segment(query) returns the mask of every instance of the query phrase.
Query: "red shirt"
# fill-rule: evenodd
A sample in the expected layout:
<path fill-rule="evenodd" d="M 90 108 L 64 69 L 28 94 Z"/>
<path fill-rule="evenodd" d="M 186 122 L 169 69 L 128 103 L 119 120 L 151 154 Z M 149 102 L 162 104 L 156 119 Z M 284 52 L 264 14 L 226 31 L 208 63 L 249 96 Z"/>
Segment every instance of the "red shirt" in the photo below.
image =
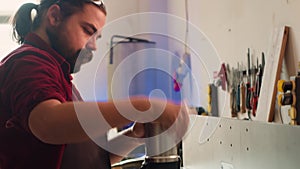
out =
<path fill-rule="evenodd" d="M 30 34 L 25 38 L 25 43 L 2 60 L 0 64 L 0 169 L 56 169 L 60 168 L 61 161 L 64 149 L 64 145 L 52 145 L 43 143 L 34 136 L 29 129 L 28 122 L 28 116 L 32 109 L 40 102 L 50 99 L 56 99 L 62 102 L 72 101 L 72 86 L 69 65 L 64 58 L 55 51 L 35 34 Z"/>

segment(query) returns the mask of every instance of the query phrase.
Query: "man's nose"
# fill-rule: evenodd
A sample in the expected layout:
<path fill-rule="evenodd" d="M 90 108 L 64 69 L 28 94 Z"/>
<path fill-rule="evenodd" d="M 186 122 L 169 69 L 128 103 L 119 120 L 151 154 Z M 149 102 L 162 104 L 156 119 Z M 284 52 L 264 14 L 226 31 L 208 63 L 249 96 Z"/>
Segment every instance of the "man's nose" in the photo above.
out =
<path fill-rule="evenodd" d="M 96 36 L 92 36 L 88 41 L 86 45 L 86 48 L 92 50 L 93 51 L 97 50 L 96 40 L 97 40 Z"/>

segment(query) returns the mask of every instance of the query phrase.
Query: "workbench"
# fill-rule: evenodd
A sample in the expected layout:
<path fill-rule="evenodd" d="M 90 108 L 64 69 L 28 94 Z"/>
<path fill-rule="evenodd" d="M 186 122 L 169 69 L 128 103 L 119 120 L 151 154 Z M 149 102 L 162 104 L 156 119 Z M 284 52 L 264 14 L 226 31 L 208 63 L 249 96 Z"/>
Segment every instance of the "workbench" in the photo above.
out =
<path fill-rule="evenodd" d="M 254 121 L 249 121 L 207 116 L 191 115 L 191 122 L 188 132 L 183 140 L 183 163 L 185 169 L 267 169 L 296 169 L 300 168 L 300 127 L 283 124 L 270 123 Z"/>

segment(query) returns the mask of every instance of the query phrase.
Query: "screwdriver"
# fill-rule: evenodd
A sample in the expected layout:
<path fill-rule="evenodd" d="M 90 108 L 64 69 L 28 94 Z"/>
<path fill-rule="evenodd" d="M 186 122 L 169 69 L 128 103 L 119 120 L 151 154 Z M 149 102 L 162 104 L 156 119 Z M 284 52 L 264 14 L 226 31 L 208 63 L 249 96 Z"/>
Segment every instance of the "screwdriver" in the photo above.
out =
<path fill-rule="evenodd" d="M 250 49 L 248 48 L 247 58 L 248 60 L 248 72 L 247 76 L 246 91 L 246 108 L 249 110 L 253 109 L 251 107 L 251 92 L 252 94 L 251 87 L 251 74 L 250 59 Z"/>
<path fill-rule="evenodd" d="M 240 85 L 241 100 L 241 112 L 244 113 L 246 112 L 246 106 L 245 103 L 246 105 L 245 91 L 245 85 L 243 81 L 242 81 Z"/>
<path fill-rule="evenodd" d="M 279 106 L 289 105 L 294 106 L 296 105 L 296 96 L 295 94 L 291 92 L 286 92 L 288 93 L 282 93 L 278 95 L 278 102 Z"/>

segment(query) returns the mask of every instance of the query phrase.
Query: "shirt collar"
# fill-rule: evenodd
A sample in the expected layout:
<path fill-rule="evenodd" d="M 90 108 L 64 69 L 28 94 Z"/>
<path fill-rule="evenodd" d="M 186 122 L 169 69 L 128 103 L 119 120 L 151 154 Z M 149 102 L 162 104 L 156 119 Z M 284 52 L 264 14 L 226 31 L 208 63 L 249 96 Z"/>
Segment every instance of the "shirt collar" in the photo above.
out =
<path fill-rule="evenodd" d="M 36 34 L 34 33 L 29 33 L 25 38 L 24 44 L 28 44 L 38 48 L 42 50 L 46 51 L 54 57 L 58 62 L 61 66 L 65 73 L 71 74 L 70 73 L 70 66 L 69 64 L 64 57 L 57 52 L 48 44 Z"/>

